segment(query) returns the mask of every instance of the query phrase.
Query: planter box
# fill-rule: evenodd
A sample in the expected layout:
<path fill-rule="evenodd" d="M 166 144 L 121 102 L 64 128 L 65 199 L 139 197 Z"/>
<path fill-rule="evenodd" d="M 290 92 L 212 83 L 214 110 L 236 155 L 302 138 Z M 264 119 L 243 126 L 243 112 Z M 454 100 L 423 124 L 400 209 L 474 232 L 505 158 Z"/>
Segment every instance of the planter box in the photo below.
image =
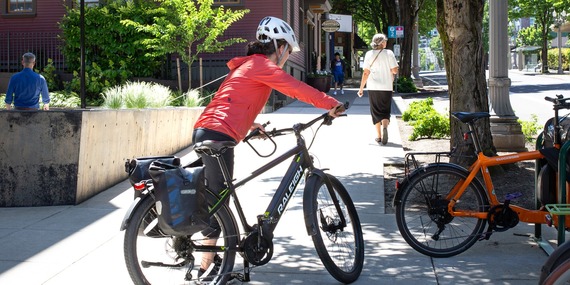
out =
<path fill-rule="evenodd" d="M 0 207 L 25 206 L 76 205 L 120 182 L 127 178 L 127 174 L 124 170 L 124 160 L 135 157 L 157 155 L 171 155 L 191 145 L 191 138 L 194 123 L 204 108 L 165 108 L 159 109 L 125 110 L 73 110 L 41 111 L 0 111 L 0 129 L 4 131 L 0 139 Z"/>
<path fill-rule="evenodd" d="M 311 86 L 322 92 L 327 92 L 330 90 L 332 81 L 332 77 L 330 76 L 325 76 L 323 77 L 309 77 L 306 79 L 306 83 Z"/>

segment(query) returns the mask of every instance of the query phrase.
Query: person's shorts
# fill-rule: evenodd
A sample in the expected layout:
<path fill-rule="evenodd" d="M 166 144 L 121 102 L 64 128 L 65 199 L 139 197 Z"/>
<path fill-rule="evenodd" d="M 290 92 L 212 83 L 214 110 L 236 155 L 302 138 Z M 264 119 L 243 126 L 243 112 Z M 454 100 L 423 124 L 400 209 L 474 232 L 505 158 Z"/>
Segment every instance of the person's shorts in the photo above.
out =
<path fill-rule="evenodd" d="M 344 80 L 344 74 L 342 73 L 333 73 L 334 79 L 334 81 L 340 84 L 343 84 Z"/>

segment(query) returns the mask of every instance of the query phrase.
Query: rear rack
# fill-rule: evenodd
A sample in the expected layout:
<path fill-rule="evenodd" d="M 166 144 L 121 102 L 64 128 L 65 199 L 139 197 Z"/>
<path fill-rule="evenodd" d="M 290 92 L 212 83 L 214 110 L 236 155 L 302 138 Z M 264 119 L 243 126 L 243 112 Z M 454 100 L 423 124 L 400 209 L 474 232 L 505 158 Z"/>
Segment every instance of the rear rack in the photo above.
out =
<path fill-rule="evenodd" d="M 428 156 L 432 155 L 435 156 L 434 163 L 440 163 L 442 157 L 450 157 L 453 155 L 454 151 L 450 151 L 452 152 L 410 152 L 405 155 L 405 160 L 404 164 L 405 172 L 405 176 L 408 176 L 411 172 L 412 171 L 416 169 L 420 166 L 419 162 L 416 156 Z"/>

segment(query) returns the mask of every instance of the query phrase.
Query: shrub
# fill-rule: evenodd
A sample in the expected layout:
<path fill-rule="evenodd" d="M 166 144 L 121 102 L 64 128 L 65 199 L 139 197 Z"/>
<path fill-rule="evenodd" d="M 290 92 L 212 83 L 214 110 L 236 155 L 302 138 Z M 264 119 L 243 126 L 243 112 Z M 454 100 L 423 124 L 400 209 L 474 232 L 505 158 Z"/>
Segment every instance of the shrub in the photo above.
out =
<path fill-rule="evenodd" d="M 190 107 L 194 107 L 201 106 L 201 105 L 204 100 L 204 99 L 200 97 L 200 93 L 197 89 L 193 89 L 183 94 L 183 106 Z"/>
<path fill-rule="evenodd" d="M 449 118 L 446 117 L 439 113 L 434 109 L 433 109 L 426 113 L 418 120 L 413 124 L 414 128 L 413 132 L 409 139 L 413 141 L 422 138 L 439 138 L 437 139 L 448 137 L 450 136 L 450 127 Z"/>
<path fill-rule="evenodd" d="M 414 129 L 409 139 L 413 141 L 422 138 L 442 138 L 449 137 L 450 133 L 450 127 L 449 118 L 437 112 L 433 107 L 433 99 L 430 97 L 423 100 L 415 101 L 411 103 L 406 111 L 402 114 L 402 119 L 414 127 Z"/>
<path fill-rule="evenodd" d="M 129 108 L 135 109 L 152 108 L 156 108 L 169 106 L 172 100 L 172 93 L 168 87 L 159 84 L 144 82 L 127 82 L 126 84 L 106 89 L 103 93 L 104 102 L 103 107 L 112 109 Z"/>
<path fill-rule="evenodd" d="M 401 93 L 416 93 L 417 89 L 411 78 L 407 77 L 398 77 L 396 84 L 396 90 Z"/>
<path fill-rule="evenodd" d="M 522 128 L 523 135 L 525 136 L 526 141 L 531 143 L 535 141 L 535 137 L 538 133 L 538 132 L 542 127 L 538 122 L 538 116 L 535 114 L 531 114 L 531 120 L 529 121 L 518 120 Z"/>
<path fill-rule="evenodd" d="M 50 92 L 50 107 L 74 108 L 78 107 L 81 105 L 81 101 L 79 97 L 76 93 L 72 92 L 59 91 L 57 92 Z"/>
<path fill-rule="evenodd" d="M 425 98 L 427 99 L 412 102 L 402 116 L 402 119 L 407 122 L 410 121 L 415 121 L 422 117 L 422 115 L 429 111 L 434 109 L 433 106 L 433 100 L 431 97 Z"/>

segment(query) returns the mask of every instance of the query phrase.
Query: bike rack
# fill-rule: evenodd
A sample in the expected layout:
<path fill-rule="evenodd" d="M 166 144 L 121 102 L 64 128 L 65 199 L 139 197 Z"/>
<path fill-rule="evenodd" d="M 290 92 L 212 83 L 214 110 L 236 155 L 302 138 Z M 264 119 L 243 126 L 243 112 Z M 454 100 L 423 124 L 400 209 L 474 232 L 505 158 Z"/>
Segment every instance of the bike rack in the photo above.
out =
<path fill-rule="evenodd" d="M 559 216 L 558 223 L 558 246 L 565 242 L 565 221 L 566 215 L 569 215 L 570 213 L 567 202 L 566 191 L 567 191 L 566 186 L 566 161 L 570 147 L 570 141 L 565 142 L 560 151 L 558 165 L 558 171 L 559 175 L 558 184 L 558 204 L 552 204 L 551 208 L 556 209 L 554 212 L 550 211 L 548 205 L 546 206 L 549 211 L 553 214 Z"/>

